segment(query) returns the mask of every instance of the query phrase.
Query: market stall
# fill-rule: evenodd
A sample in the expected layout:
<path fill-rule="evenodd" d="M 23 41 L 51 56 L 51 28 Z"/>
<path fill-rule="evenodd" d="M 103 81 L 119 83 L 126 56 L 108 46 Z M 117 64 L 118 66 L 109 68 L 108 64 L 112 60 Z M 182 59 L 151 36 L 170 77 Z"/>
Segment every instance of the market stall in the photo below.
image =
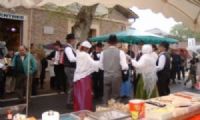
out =
<path fill-rule="evenodd" d="M 136 120 L 140 119 L 143 120 L 189 120 L 187 119 L 196 115 L 200 114 L 200 95 L 198 94 L 183 91 L 183 92 L 174 93 L 167 96 L 150 99 L 144 101 L 142 100 L 134 100 L 136 99 L 131 100 L 129 104 L 125 104 L 119 103 L 113 100 L 109 101 L 109 103 L 107 107 L 100 107 L 102 106 L 97 107 L 96 112 L 93 112 L 85 110 L 77 112 L 70 113 L 59 115 L 59 113 L 54 111 L 50 111 L 44 112 L 42 115 L 42 119 L 40 120 L 132 120 L 133 117 Z M 18 119 L 20 120 L 26 120 L 28 119 Z"/>
<path fill-rule="evenodd" d="M 129 29 L 124 31 L 118 32 L 116 32 L 112 33 L 99 36 L 91 38 L 90 41 L 95 42 L 106 42 L 108 40 L 109 36 L 113 34 L 116 35 L 118 40 L 122 43 L 135 44 L 142 42 L 145 44 L 160 44 L 162 42 L 167 42 L 171 44 L 174 44 L 178 42 L 176 39 L 165 37 L 161 36 L 146 32 L 142 32 L 134 29 Z"/>

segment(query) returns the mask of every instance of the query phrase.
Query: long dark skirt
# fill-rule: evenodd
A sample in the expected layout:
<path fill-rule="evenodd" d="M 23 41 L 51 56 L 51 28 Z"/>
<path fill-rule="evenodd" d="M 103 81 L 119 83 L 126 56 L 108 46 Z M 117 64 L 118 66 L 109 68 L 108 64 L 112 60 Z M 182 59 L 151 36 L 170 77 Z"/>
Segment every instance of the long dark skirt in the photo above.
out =
<path fill-rule="evenodd" d="M 151 95 L 148 95 L 145 89 L 144 88 L 144 84 L 142 75 L 140 75 L 137 86 L 135 98 L 144 99 L 146 99 L 158 97 L 158 90 L 156 84 L 155 87 L 152 92 Z"/>
<path fill-rule="evenodd" d="M 85 110 L 92 110 L 93 106 L 92 93 L 92 88 L 91 77 L 89 76 L 86 77 L 79 80 L 74 83 L 73 92 L 74 97 L 73 101 L 74 105 L 74 111 Z"/>

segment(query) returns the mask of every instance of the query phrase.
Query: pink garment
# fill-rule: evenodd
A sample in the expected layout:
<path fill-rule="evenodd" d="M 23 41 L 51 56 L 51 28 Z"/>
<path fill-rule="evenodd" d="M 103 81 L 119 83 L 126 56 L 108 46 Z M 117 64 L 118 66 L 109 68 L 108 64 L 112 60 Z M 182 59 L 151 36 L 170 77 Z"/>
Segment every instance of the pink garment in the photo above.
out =
<path fill-rule="evenodd" d="M 86 76 L 86 77 L 79 80 L 74 83 L 73 91 L 74 99 L 73 101 L 74 105 L 74 111 L 87 110 L 92 110 L 93 106 L 93 102 L 92 89 L 92 83 L 91 78 L 90 76 Z"/>

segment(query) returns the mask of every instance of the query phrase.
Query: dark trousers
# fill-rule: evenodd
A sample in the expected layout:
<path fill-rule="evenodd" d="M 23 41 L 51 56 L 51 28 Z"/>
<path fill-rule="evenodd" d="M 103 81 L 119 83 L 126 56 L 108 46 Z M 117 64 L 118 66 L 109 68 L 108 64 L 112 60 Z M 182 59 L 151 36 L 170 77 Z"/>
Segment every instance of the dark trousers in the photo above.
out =
<path fill-rule="evenodd" d="M 0 97 L 3 97 L 5 93 L 5 82 L 6 78 L 5 80 L 5 74 L 3 70 L 0 70 Z"/>
<path fill-rule="evenodd" d="M 103 100 L 104 98 L 104 104 L 107 104 L 110 99 L 113 99 L 118 100 L 120 97 L 120 88 L 122 81 L 122 76 L 104 76 L 104 95 Z"/>
<path fill-rule="evenodd" d="M 26 93 L 27 80 L 28 80 L 26 75 L 22 74 L 17 74 L 16 79 L 16 90 L 15 91 L 17 95 L 20 100 L 24 100 L 24 96 Z M 30 75 L 29 82 L 29 87 L 28 85 L 29 91 L 28 97 L 30 100 L 32 89 L 32 81 L 33 77 L 31 76 Z"/>
<path fill-rule="evenodd" d="M 181 79 L 180 74 L 180 70 L 178 69 L 172 68 L 171 71 L 171 78 L 174 83 L 175 81 L 175 80 L 177 77 L 179 81 Z"/>
<path fill-rule="evenodd" d="M 158 78 L 157 84 L 159 95 L 159 96 L 163 96 L 168 95 L 170 94 L 169 83 L 170 79 L 166 78 L 168 77 L 164 78 L 165 76 L 162 77 Z"/>
<path fill-rule="evenodd" d="M 92 74 L 93 86 L 94 97 L 96 98 L 100 98 L 103 97 L 103 71 L 98 71 L 100 72 L 96 72 Z"/>
<path fill-rule="evenodd" d="M 181 68 L 180 66 L 180 73 L 182 74 L 182 78 L 185 79 L 185 69 L 183 65 Z"/>
<path fill-rule="evenodd" d="M 32 95 L 37 95 L 37 93 L 39 82 L 39 78 L 34 78 L 32 82 Z"/>
<path fill-rule="evenodd" d="M 64 65 L 57 65 L 54 67 L 55 77 L 55 87 L 57 90 L 61 90 L 65 91 L 66 89 L 66 80 L 64 70 Z"/>
<path fill-rule="evenodd" d="M 46 75 L 46 71 L 44 70 L 42 70 L 40 74 L 40 88 L 43 88 L 44 86 L 44 80 Z"/>
<path fill-rule="evenodd" d="M 138 82 L 141 75 L 142 74 L 136 74 L 135 72 L 134 77 L 133 85 L 134 89 L 133 87 L 134 91 L 134 97 L 136 95 L 137 87 Z"/>
<path fill-rule="evenodd" d="M 55 89 L 55 77 L 51 77 L 50 80 L 50 87 L 51 89 Z"/>
<path fill-rule="evenodd" d="M 68 87 L 67 90 L 67 104 L 71 104 L 72 102 L 73 96 L 72 92 L 73 94 L 73 87 L 74 83 L 73 82 L 74 76 L 75 68 L 67 67 L 67 65 L 64 69 L 65 71 L 66 79 Z"/>

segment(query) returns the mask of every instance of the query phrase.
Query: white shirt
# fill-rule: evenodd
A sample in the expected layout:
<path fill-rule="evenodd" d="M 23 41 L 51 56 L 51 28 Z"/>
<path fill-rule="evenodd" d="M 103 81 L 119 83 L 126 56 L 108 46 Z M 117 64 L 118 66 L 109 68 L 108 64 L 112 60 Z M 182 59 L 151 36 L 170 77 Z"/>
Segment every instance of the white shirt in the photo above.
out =
<path fill-rule="evenodd" d="M 120 50 L 120 63 L 122 70 L 128 70 L 128 66 L 126 58 L 126 55 L 124 51 Z M 103 67 L 103 52 L 101 52 L 100 59 L 100 67 L 103 71 L 104 68 Z M 115 46 L 110 46 L 111 48 Z"/>
<path fill-rule="evenodd" d="M 72 47 L 67 47 L 65 49 L 65 53 L 68 58 L 69 61 L 72 62 L 76 62 L 76 58 L 73 52 L 72 48 L 73 47 L 69 44 L 67 45 Z M 75 51 L 74 50 L 74 52 L 75 52 Z"/>
<path fill-rule="evenodd" d="M 61 52 L 57 51 L 55 53 L 55 58 L 54 65 L 58 65 L 60 57 L 60 53 Z"/>
<path fill-rule="evenodd" d="M 20 56 L 22 61 L 24 61 L 25 56 Z"/>
<path fill-rule="evenodd" d="M 80 51 L 82 52 L 78 52 L 77 54 L 76 61 L 76 69 L 74 75 L 74 82 L 75 82 L 89 75 L 94 72 L 97 72 L 99 69 L 99 63 L 98 61 L 94 61 L 90 55 L 88 53 L 84 52 Z"/>
<path fill-rule="evenodd" d="M 0 69 L 3 69 L 4 68 L 4 64 L 0 63 Z"/>
<path fill-rule="evenodd" d="M 163 70 L 166 62 L 166 58 L 164 54 L 163 56 L 163 51 L 160 55 L 159 59 L 158 60 L 158 64 L 156 68 L 158 72 L 159 71 Z"/>
<path fill-rule="evenodd" d="M 156 52 L 152 52 L 153 57 L 157 60 L 158 58 L 158 54 Z"/>

